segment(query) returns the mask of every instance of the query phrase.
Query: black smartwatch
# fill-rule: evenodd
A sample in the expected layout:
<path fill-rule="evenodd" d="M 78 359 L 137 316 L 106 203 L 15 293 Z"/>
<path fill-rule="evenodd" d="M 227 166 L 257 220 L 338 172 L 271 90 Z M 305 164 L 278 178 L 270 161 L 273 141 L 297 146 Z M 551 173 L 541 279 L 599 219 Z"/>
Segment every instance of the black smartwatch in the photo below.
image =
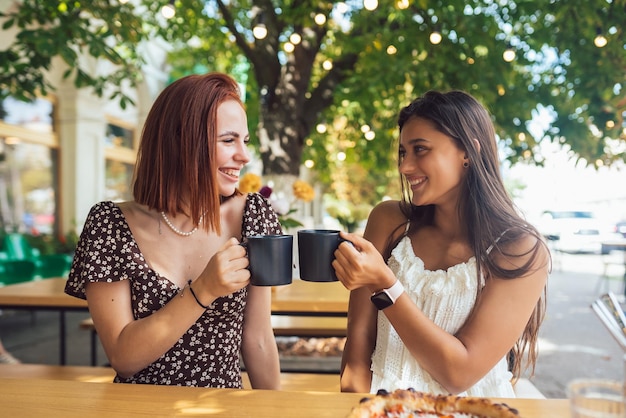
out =
<path fill-rule="evenodd" d="M 397 281 L 391 287 L 372 294 L 371 300 L 378 310 L 382 310 L 394 304 L 396 301 L 404 291 L 404 287 L 399 280 L 395 280 Z"/>

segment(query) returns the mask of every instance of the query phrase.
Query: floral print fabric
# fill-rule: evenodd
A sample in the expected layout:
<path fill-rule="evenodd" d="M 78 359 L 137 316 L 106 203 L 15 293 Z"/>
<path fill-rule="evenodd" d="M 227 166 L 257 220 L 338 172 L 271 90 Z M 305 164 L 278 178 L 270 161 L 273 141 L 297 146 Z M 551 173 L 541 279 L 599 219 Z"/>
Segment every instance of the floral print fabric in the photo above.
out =
<path fill-rule="evenodd" d="M 91 208 L 78 244 L 65 290 L 67 294 L 84 299 L 86 284 L 92 282 L 111 282 L 129 279 L 133 313 L 136 319 L 147 317 L 161 308 L 182 290 L 176 285 L 150 268 L 136 242 L 121 210 L 114 202 L 99 202 Z M 130 378 L 115 377 L 115 382 L 229 388 L 242 388 L 239 355 L 242 338 L 242 326 L 247 294 L 247 287 L 230 295 L 216 299 L 194 325 L 178 339 L 177 343 L 153 363 Z M 250 235 L 281 234 L 281 228 L 276 215 L 267 200 L 257 194 L 248 194 L 242 221 L 242 238 Z"/>

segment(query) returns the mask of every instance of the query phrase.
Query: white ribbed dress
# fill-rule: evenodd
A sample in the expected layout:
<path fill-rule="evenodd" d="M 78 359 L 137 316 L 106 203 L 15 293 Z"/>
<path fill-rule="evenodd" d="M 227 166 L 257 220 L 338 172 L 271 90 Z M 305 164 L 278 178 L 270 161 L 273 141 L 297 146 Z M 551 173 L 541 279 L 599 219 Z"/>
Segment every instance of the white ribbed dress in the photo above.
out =
<path fill-rule="evenodd" d="M 476 262 L 474 257 L 463 263 L 450 267 L 447 271 L 441 270 L 433 271 L 425 270 L 423 261 L 414 254 L 410 239 L 405 236 L 393 250 L 388 264 L 397 278 L 403 285 L 407 294 L 425 314 L 437 325 L 451 334 L 455 334 L 465 322 L 474 304 L 478 283 L 476 279 Z M 381 310 L 378 315 L 376 346 L 372 358 L 372 383 L 370 392 L 375 394 L 378 389 L 394 390 L 412 388 L 418 391 L 440 394 L 449 394 L 412 356 L 384 314 Z M 512 375 L 507 368 L 507 360 L 505 356 L 484 377 L 460 396 L 497 397 L 516 397 L 510 382 Z"/>

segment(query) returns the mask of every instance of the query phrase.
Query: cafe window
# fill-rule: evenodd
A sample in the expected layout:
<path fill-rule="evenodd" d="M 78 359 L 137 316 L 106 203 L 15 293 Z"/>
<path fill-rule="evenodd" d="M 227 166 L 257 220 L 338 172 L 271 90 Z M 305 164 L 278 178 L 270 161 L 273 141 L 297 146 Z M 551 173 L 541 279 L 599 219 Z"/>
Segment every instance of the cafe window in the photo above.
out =
<path fill-rule="evenodd" d="M 115 201 L 132 200 L 132 195 L 131 185 L 136 157 L 136 152 L 135 131 L 131 124 L 109 117 L 107 125 L 105 139 L 106 172 L 105 175 L 105 199 Z"/>
<path fill-rule="evenodd" d="M 0 120 L 6 124 L 24 128 L 34 132 L 53 133 L 53 104 L 49 100 L 42 98 L 38 98 L 31 102 L 24 102 L 8 97 L 0 102 Z"/>
<path fill-rule="evenodd" d="M 8 232 L 53 233 L 56 216 L 58 182 L 57 174 L 58 156 L 58 139 L 54 133 L 53 122 L 54 105 L 50 100 L 39 98 L 31 102 L 23 102 L 9 97 L 0 102 L 0 229 Z"/>

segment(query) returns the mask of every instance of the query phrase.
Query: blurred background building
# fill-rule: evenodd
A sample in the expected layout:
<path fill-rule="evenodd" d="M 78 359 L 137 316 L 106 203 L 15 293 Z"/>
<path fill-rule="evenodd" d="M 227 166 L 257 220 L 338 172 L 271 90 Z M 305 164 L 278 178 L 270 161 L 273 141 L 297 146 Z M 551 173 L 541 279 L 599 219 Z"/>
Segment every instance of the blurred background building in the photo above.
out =
<path fill-rule="evenodd" d="M 121 110 L 119 103 L 96 96 L 90 88 L 77 89 L 72 81 L 61 77 L 66 68 L 60 60 L 56 60 L 48 75 L 56 88 L 52 93 L 28 103 L 10 97 L 0 102 L 0 230 L 36 234 L 63 234 L 70 229 L 79 231 L 91 205 L 100 200 L 122 200 L 130 197 L 130 186 L 140 129 L 153 100 L 169 79 L 165 66 L 165 47 L 156 42 L 150 45 L 141 45 L 147 63 L 143 70 L 143 84 L 128 93 L 136 103 Z M 16 34 L 4 29 L 0 34 L 0 48 L 5 48 Z M 107 71 L 100 66 L 93 71 Z"/>

